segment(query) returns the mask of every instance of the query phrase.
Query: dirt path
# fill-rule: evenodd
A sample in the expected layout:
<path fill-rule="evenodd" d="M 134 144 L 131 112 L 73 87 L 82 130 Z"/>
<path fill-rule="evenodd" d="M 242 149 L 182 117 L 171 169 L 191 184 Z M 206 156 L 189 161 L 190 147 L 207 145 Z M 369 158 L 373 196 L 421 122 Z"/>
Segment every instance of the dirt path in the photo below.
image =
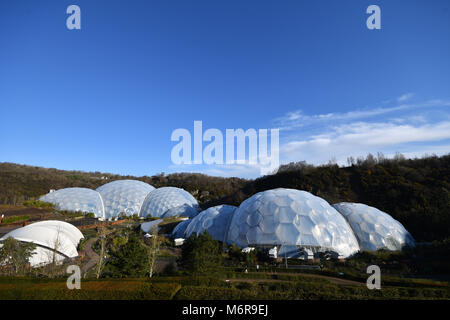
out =
<path fill-rule="evenodd" d="M 95 238 L 89 239 L 85 244 L 83 250 L 85 254 L 90 260 L 82 266 L 82 272 L 85 273 L 87 272 L 96 265 L 99 261 L 99 255 L 93 251 L 92 247 L 93 243 L 99 238 Z"/>

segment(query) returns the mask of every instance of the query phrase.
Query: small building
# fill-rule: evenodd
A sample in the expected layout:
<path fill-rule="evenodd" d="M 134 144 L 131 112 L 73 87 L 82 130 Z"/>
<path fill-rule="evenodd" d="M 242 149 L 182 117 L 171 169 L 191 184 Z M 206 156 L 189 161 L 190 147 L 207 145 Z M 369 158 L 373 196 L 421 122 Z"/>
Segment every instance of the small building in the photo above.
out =
<path fill-rule="evenodd" d="M 277 259 L 278 255 L 278 250 L 276 246 L 271 249 L 269 249 L 269 257 L 275 259 Z"/>
<path fill-rule="evenodd" d="M 177 238 L 175 239 L 174 240 L 175 246 L 180 246 L 184 244 L 185 239 L 183 238 Z"/>
<path fill-rule="evenodd" d="M 246 247 L 242 249 L 242 253 L 249 253 L 255 250 L 255 248 L 253 247 Z"/>

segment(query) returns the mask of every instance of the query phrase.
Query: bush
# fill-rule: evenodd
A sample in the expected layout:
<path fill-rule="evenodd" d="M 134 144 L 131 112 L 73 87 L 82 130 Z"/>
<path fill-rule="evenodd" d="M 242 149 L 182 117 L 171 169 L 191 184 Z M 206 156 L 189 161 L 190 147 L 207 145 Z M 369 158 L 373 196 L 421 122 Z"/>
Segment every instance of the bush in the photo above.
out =
<path fill-rule="evenodd" d="M 3 224 L 13 223 L 16 222 L 25 221 L 30 219 L 30 216 L 26 215 L 20 215 L 18 216 L 12 216 L 3 218 L 2 223 Z"/>
<path fill-rule="evenodd" d="M 55 205 L 51 203 L 38 200 L 26 200 L 28 201 L 24 201 L 23 204 L 28 207 L 38 208 L 47 209 L 54 209 Z"/>

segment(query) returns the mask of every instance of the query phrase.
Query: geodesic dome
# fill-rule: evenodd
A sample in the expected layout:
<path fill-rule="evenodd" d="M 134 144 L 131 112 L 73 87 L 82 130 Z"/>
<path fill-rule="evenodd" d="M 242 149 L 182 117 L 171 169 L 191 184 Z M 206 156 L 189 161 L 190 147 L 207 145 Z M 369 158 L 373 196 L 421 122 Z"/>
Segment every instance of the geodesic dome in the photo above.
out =
<path fill-rule="evenodd" d="M 346 218 L 358 240 L 361 250 L 368 250 L 375 251 L 381 249 L 385 249 L 393 251 L 401 250 L 403 246 L 415 246 L 414 240 L 410 233 L 404 228 L 402 224 L 393 218 L 388 214 L 376 208 L 360 203 L 355 203 L 341 202 L 332 206 L 341 213 Z"/>
<path fill-rule="evenodd" d="M 162 187 L 156 189 L 147 195 L 143 204 L 141 210 L 140 216 L 145 217 L 149 216 L 156 217 L 161 217 L 170 209 L 178 207 L 183 205 L 187 205 L 191 207 L 198 212 L 199 207 L 197 201 L 191 194 L 184 190 L 180 188 L 172 187 Z"/>
<path fill-rule="evenodd" d="M 78 231 L 75 231 L 76 227 L 66 222 L 54 220 L 50 220 L 31 224 L 21 228 L 16 229 L 3 236 L 0 241 L 2 241 L 10 237 L 22 242 L 33 242 L 36 246 L 32 256 L 29 260 L 31 266 L 34 267 L 51 263 L 54 257 L 57 262 L 58 262 L 68 258 L 73 258 L 78 256 L 77 247 L 79 240 L 75 241 L 78 237 L 80 240 L 84 236 L 79 237 Z"/>
<path fill-rule="evenodd" d="M 228 205 L 221 205 L 209 208 L 203 211 L 193 218 L 191 222 L 185 230 L 185 235 L 188 239 L 194 232 L 197 236 L 201 234 L 205 231 L 209 233 L 214 239 L 219 241 L 226 242 L 226 238 L 229 224 L 234 213 L 237 207 Z"/>
<path fill-rule="evenodd" d="M 186 220 L 185 220 L 176 225 L 171 234 L 171 237 L 175 239 L 180 238 L 185 238 L 185 231 L 188 226 L 192 220 L 190 219 Z"/>
<path fill-rule="evenodd" d="M 279 246 L 295 246 L 311 250 L 315 252 L 335 252 L 342 257 L 347 257 L 357 252 L 359 248 L 357 240 L 350 227 L 342 215 L 338 212 L 323 199 L 304 191 L 279 188 L 258 193 L 243 202 L 235 212 L 229 228 L 227 240 L 229 244 L 234 244 L 241 247 L 258 246 L 268 247 Z"/>
<path fill-rule="evenodd" d="M 185 204 L 180 206 L 172 208 L 166 211 L 161 217 L 161 218 L 165 218 L 173 216 L 179 216 L 191 218 L 195 217 L 198 213 L 198 211 L 191 205 L 189 204 Z"/>
<path fill-rule="evenodd" d="M 87 188 L 80 188 L 77 187 L 73 188 L 66 188 L 51 192 L 39 198 L 42 201 L 49 202 L 54 204 L 58 210 L 62 210 L 77 211 L 85 213 L 94 213 L 96 217 L 104 217 L 104 208 L 102 198 L 98 192 Z"/>
<path fill-rule="evenodd" d="M 149 193 L 155 189 L 154 187 L 144 182 L 136 180 L 117 180 L 101 186 L 97 189 L 103 200 L 105 211 L 105 218 L 110 218 L 115 217 L 122 213 L 128 216 L 136 214 L 139 215 L 144 200 Z"/>

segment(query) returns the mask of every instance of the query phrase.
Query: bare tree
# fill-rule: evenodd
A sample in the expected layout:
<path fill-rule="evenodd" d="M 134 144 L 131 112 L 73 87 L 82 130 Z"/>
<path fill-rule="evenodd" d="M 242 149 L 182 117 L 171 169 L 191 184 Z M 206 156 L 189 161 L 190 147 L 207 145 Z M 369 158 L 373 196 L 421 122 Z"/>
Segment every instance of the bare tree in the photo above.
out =
<path fill-rule="evenodd" d="M 104 266 L 104 260 L 106 243 L 106 239 L 107 233 L 106 226 L 102 225 L 101 225 L 99 226 L 98 227 L 98 234 L 100 243 L 100 247 L 99 260 L 97 265 L 96 276 L 97 280 L 100 277 Z"/>
<path fill-rule="evenodd" d="M 159 227 L 155 226 L 151 229 L 150 233 L 151 232 L 150 244 L 147 249 L 148 253 L 148 270 L 150 279 L 153 275 L 154 271 L 154 267 L 159 249 L 160 243 L 158 235 L 158 228 Z"/>
<path fill-rule="evenodd" d="M 51 243 L 49 243 L 49 247 L 47 253 L 46 251 L 47 258 L 47 262 L 44 269 L 47 275 L 47 276 L 52 277 L 51 278 L 56 276 L 58 272 L 58 264 L 61 259 L 61 255 L 60 252 L 63 252 L 62 245 L 61 234 L 61 230 L 59 227 L 56 229 L 56 233 Z"/>

